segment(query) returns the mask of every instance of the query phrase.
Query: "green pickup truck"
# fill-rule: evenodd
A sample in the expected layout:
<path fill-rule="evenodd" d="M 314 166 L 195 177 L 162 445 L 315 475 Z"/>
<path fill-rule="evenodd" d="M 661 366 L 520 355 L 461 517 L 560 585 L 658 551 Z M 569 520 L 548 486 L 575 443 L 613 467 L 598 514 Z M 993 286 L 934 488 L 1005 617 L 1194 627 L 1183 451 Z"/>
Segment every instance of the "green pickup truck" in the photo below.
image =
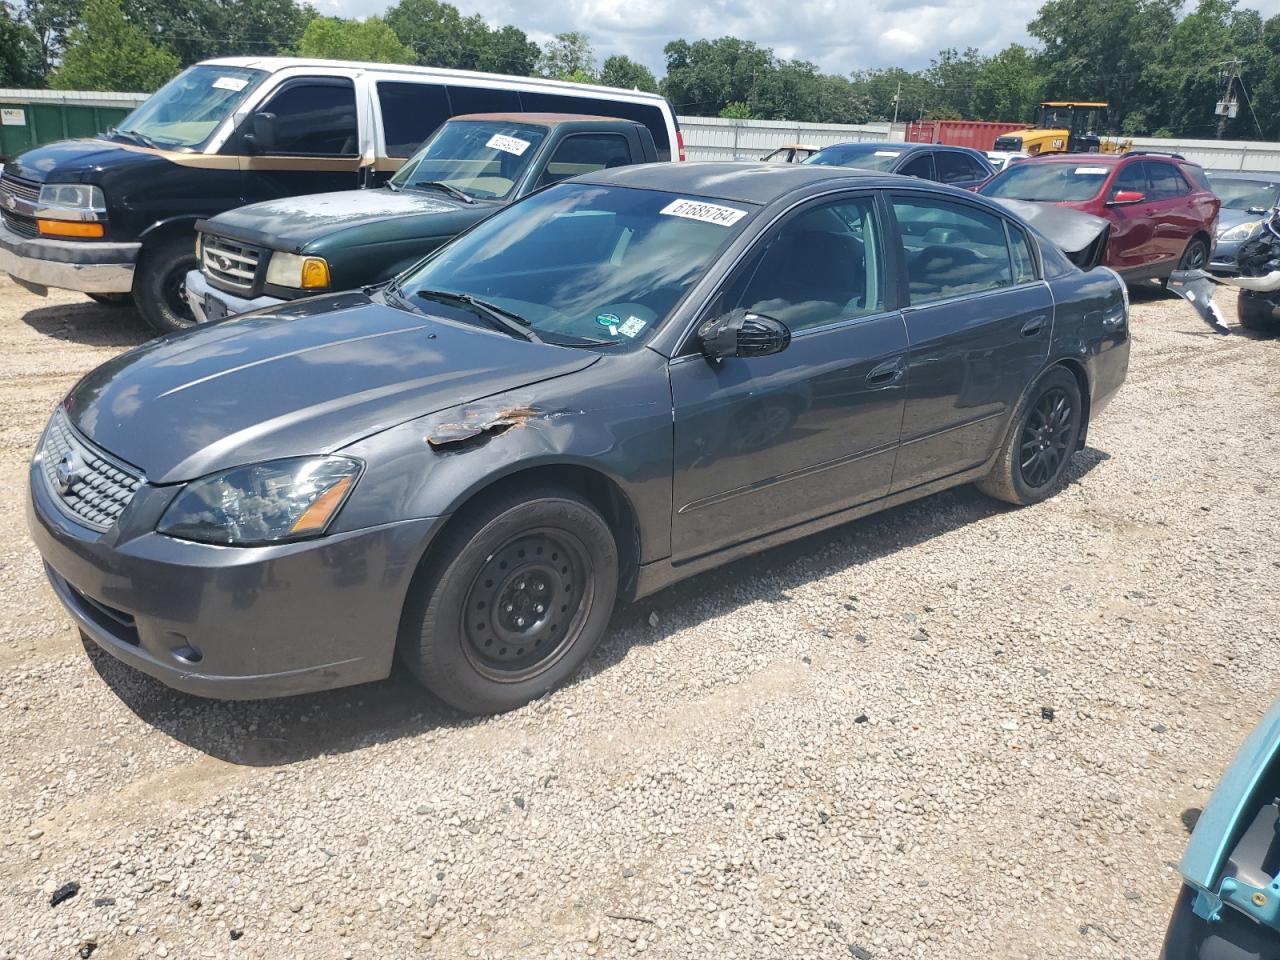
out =
<path fill-rule="evenodd" d="M 383 187 L 294 197 L 248 205 L 196 223 L 198 268 L 186 275 L 185 291 L 197 324 L 330 291 L 352 289 L 388 280 L 496 210 L 538 189 L 576 175 L 612 167 L 657 161 L 656 145 L 646 126 L 632 121 L 580 115 L 515 113 L 466 115 L 448 120 Z"/>

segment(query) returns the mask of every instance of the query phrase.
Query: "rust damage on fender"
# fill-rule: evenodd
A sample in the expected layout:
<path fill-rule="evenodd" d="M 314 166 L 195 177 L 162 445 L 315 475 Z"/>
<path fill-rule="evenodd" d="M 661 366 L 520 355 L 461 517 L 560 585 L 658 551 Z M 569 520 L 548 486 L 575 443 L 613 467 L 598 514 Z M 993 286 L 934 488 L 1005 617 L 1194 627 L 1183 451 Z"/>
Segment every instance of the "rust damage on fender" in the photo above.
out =
<path fill-rule="evenodd" d="M 426 439 L 431 448 L 437 448 L 480 441 L 500 435 L 511 429 L 524 426 L 532 419 L 544 415 L 527 403 L 500 407 L 474 407 L 464 410 L 460 422 L 443 423 L 433 428 Z"/>

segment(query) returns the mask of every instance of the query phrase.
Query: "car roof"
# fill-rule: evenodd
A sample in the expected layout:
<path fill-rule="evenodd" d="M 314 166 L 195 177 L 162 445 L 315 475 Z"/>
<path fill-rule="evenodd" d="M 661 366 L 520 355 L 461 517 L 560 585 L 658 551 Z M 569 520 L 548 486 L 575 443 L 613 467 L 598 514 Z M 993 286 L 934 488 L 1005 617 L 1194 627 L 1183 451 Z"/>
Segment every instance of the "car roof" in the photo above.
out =
<path fill-rule="evenodd" d="M 507 112 L 481 113 L 458 115 L 449 119 L 456 121 L 485 121 L 514 122 L 548 126 L 554 126 L 567 123 L 587 122 L 592 123 L 623 123 L 635 126 L 642 126 L 634 121 L 613 117 L 581 114 L 542 113 L 513 111 Z"/>
<path fill-rule="evenodd" d="M 913 178 L 850 167 L 803 164 L 769 164 L 747 161 L 694 161 L 645 164 L 604 169 L 574 178 L 574 182 L 586 182 L 654 190 L 764 205 L 790 193 L 824 182 L 865 181 L 866 185 L 903 185 L 937 187 L 941 185 Z"/>

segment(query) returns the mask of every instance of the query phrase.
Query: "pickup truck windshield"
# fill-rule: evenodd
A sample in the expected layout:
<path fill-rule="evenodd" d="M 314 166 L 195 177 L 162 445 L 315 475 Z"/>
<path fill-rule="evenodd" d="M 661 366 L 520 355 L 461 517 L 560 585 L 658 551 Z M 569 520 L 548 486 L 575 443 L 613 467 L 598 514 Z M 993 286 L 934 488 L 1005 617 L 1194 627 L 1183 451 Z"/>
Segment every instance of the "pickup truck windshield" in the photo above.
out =
<path fill-rule="evenodd" d="M 396 188 L 411 188 L 419 184 L 442 183 L 475 198 L 498 199 L 507 197 L 537 152 L 548 131 L 545 127 L 526 123 L 486 120 L 482 121 L 448 121 L 397 173 L 390 182 Z"/>
<path fill-rule="evenodd" d="M 1079 162 L 1019 163 L 1002 171 L 977 192 L 987 196 L 1028 201 L 1079 202 L 1090 200 L 1098 194 L 1110 171 L 1110 167 L 1089 164 L 1086 158 Z"/>
<path fill-rule="evenodd" d="M 185 70 L 161 88 L 121 122 L 114 132 L 117 139 L 138 141 L 143 145 L 170 148 L 199 148 L 210 138 L 218 126 L 267 74 L 263 71 L 241 67 L 198 65 Z"/>
<path fill-rule="evenodd" d="M 664 323 L 673 308 L 724 248 L 745 226 L 756 208 L 751 204 L 695 198 L 657 191 L 570 182 L 555 186 L 499 211 L 400 278 L 394 288 L 412 308 L 430 310 L 441 294 L 456 300 L 461 293 L 518 317 L 546 342 L 571 345 L 640 344 Z"/>

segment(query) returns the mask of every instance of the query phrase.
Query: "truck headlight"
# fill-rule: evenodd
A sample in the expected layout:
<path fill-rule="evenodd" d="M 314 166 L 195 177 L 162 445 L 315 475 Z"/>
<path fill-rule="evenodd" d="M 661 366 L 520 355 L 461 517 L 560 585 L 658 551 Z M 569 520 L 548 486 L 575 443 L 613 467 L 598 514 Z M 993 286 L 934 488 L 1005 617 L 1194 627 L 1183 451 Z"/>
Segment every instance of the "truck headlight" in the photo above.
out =
<path fill-rule="evenodd" d="M 330 271 L 326 260 L 320 257 L 299 255 L 281 252 L 272 252 L 269 259 L 265 283 L 289 288 L 319 290 L 328 288 L 330 284 Z"/>
<path fill-rule="evenodd" d="M 76 213 L 75 219 L 93 219 L 82 215 L 88 213 L 101 215 L 106 212 L 105 198 L 101 189 L 96 186 L 81 184 L 55 184 L 44 184 L 40 190 L 38 201 L 42 213 L 53 216 L 60 210 Z"/>
<path fill-rule="evenodd" d="M 157 531 L 179 539 L 230 546 L 265 545 L 295 541 L 322 535 L 345 501 L 364 467 L 359 460 L 340 456 L 287 458 L 234 468 L 189 483 L 164 512 Z"/>
<path fill-rule="evenodd" d="M 1228 229 L 1219 235 L 1218 240 L 1230 242 L 1243 241 L 1250 239 L 1262 225 L 1262 220 L 1242 223 Z"/>

